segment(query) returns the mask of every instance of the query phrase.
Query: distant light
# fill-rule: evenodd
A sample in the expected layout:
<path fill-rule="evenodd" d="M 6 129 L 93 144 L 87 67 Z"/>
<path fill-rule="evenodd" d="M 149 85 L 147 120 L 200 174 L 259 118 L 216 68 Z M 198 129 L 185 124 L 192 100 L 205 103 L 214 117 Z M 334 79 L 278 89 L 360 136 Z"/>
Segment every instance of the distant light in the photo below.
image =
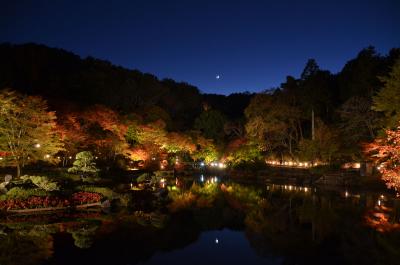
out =
<path fill-rule="evenodd" d="M 308 188 L 306 186 L 304 189 L 305 192 L 308 192 Z"/>
<path fill-rule="evenodd" d="M 220 75 L 216 75 L 216 78 L 217 80 L 220 79 Z"/>
<path fill-rule="evenodd" d="M 50 156 L 51 155 L 47 154 L 46 153 L 45 158 L 49 159 L 47 158 L 50 158 Z"/>
<path fill-rule="evenodd" d="M 349 195 L 348 191 L 345 192 L 345 197 L 348 197 Z"/>
<path fill-rule="evenodd" d="M 378 199 L 378 206 L 381 206 L 381 201 L 382 200 Z"/>
<path fill-rule="evenodd" d="M 200 166 L 204 167 L 206 165 L 204 164 L 206 163 L 202 162 L 201 161 Z"/>
<path fill-rule="evenodd" d="M 40 148 L 42 146 L 38 143 L 34 145 L 35 147 L 36 148 Z"/>
<path fill-rule="evenodd" d="M 72 159 L 72 156 L 69 156 L 69 159 Z"/>
<path fill-rule="evenodd" d="M 0 157 L 0 160 L 3 160 L 3 157 Z"/>
<path fill-rule="evenodd" d="M 217 237 L 215 240 L 216 245 L 217 244 L 219 244 L 219 241 Z"/>
<path fill-rule="evenodd" d="M 204 176 L 202 174 L 200 178 L 201 182 L 204 182 Z"/>
<path fill-rule="evenodd" d="M 361 165 L 360 163 L 354 163 L 354 168 L 359 169 Z"/>

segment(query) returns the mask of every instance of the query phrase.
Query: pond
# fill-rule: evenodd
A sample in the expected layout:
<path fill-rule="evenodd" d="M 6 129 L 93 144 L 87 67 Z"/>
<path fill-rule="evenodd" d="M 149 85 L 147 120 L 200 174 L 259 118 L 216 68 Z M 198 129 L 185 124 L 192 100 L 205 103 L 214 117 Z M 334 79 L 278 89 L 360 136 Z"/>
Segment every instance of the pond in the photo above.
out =
<path fill-rule="evenodd" d="M 167 198 L 155 198 L 150 207 L 117 208 L 107 212 L 97 209 L 69 213 L 61 212 L 29 216 L 8 216 L 0 219 L 0 265 L 107 264 L 113 265 L 141 264 L 145 265 L 152 264 L 400 264 L 400 203 L 389 193 L 378 191 L 325 190 L 315 187 L 300 187 L 291 185 L 255 184 L 240 184 L 216 178 L 203 178 L 198 181 L 191 179 L 176 181 L 163 185 L 170 191 Z"/>

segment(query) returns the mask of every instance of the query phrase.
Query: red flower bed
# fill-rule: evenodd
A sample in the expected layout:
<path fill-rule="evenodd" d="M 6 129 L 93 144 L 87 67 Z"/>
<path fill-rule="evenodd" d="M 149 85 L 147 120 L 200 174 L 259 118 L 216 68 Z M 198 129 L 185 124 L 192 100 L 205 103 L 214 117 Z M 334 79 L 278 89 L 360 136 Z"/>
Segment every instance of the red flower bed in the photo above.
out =
<path fill-rule="evenodd" d="M 71 200 L 72 204 L 76 205 L 77 204 L 82 204 L 95 203 L 100 201 L 101 199 L 101 195 L 97 193 L 87 192 L 77 192 L 72 195 Z"/>
<path fill-rule="evenodd" d="M 14 209 L 30 209 L 36 208 L 59 207 L 65 207 L 70 205 L 70 202 L 67 200 L 61 199 L 57 197 L 49 197 L 51 196 L 41 197 L 33 196 L 23 200 L 19 199 L 12 199 L 1 201 L 0 202 L 0 209 L 7 209 L 5 210 Z"/>
<path fill-rule="evenodd" d="M 16 199 L 0 200 L 0 210 L 6 210 L 29 209 L 41 208 L 56 207 L 65 207 L 84 204 L 93 203 L 101 201 L 101 195 L 96 193 L 86 192 L 78 192 L 71 195 L 71 199 L 62 199 L 58 197 L 54 196 L 49 196 L 43 197 L 33 196 L 26 199 Z"/>

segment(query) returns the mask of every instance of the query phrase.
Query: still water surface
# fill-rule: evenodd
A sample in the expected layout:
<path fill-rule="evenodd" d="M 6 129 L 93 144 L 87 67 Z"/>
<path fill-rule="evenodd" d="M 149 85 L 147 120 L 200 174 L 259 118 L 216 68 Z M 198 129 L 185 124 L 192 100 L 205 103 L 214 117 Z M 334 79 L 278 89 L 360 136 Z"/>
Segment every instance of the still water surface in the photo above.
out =
<path fill-rule="evenodd" d="M 381 192 L 356 192 L 344 189 L 329 191 L 305 187 L 269 185 L 243 185 L 232 183 L 205 183 L 196 185 L 184 185 L 170 190 L 169 199 L 160 200 L 156 199 L 152 207 L 144 209 L 121 209 L 106 213 L 101 211 L 70 213 L 58 213 L 34 216 L 12 216 L 0 220 L 0 265 L 108 264 L 112 265 L 143 264 L 352 264 L 400 264 L 399 202 L 390 194 Z"/>

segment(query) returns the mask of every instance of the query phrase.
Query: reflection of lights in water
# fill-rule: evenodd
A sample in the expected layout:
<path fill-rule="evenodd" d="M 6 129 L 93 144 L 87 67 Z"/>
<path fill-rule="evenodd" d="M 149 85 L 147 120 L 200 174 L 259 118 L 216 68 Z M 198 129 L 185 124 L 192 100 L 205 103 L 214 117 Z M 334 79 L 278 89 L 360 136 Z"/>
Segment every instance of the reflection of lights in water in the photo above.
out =
<path fill-rule="evenodd" d="M 204 176 L 202 174 L 200 178 L 201 182 L 204 182 Z"/>
<path fill-rule="evenodd" d="M 220 243 L 219 242 L 218 238 L 216 238 L 215 241 L 216 244 Z"/>
<path fill-rule="evenodd" d="M 379 207 L 380 205 L 381 207 L 381 203 L 382 204 L 380 199 L 379 198 L 377 203 Z"/>

